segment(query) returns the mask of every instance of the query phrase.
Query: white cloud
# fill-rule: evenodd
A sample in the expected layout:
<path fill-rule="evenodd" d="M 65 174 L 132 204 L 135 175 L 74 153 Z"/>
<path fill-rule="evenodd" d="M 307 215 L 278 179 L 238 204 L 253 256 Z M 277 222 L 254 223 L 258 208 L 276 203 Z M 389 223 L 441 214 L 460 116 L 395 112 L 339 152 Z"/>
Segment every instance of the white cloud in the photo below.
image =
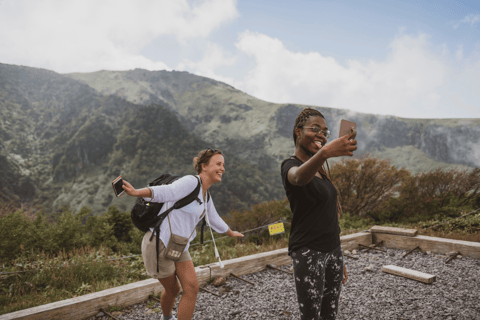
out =
<path fill-rule="evenodd" d="M 206 37 L 219 26 L 237 17 L 236 0 L 204 0 L 195 5 L 186 0 L 139 0 L 135 1 L 121 0 L 85 0 L 79 1 L 43 0 L 19 1 L 0 1 L 0 61 L 4 63 L 20 64 L 51 69 L 58 72 L 93 71 L 104 69 L 122 70 L 135 68 L 158 69 L 169 69 L 164 63 L 152 61 L 140 55 L 141 49 L 157 37 L 164 35 L 173 35 L 182 43 L 191 38 Z"/>
<path fill-rule="evenodd" d="M 469 14 L 463 19 L 459 21 L 453 25 L 453 28 L 456 29 L 462 24 L 469 24 L 472 26 L 473 26 L 480 21 L 480 15 Z"/>
<path fill-rule="evenodd" d="M 256 65 L 243 80 L 245 91 L 258 98 L 279 103 L 296 103 L 331 107 L 378 114 L 394 114 L 398 116 L 412 118 L 431 117 L 461 117 L 458 109 L 452 108 L 453 99 L 458 99 L 456 93 L 459 86 L 456 81 L 460 76 L 467 77 L 471 82 L 468 87 L 480 87 L 480 69 L 478 65 L 473 69 L 457 70 L 450 66 L 444 54 L 436 54 L 431 48 L 427 36 L 423 34 L 416 36 L 402 35 L 393 40 L 390 45 L 390 52 L 384 61 L 365 61 L 351 60 L 344 64 L 331 57 L 324 56 L 316 52 L 303 53 L 289 51 L 279 39 L 275 39 L 262 34 L 248 31 L 241 34 L 236 44 L 237 48 L 255 59 Z M 475 101 L 476 93 L 469 92 L 463 99 L 463 113 L 470 117 L 478 105 Z"/>
<path fill-rule="evenodd" d="M 201 61 L 196 62 L 189 60 L 185 60 L 181 63 L 177 65 L 176 70 L 182 71 L 187 70 L 197 75 L 198 75 L 214 79 L 218 81 L 224 82 L 238 88 L 243 84 L 231 77 L 226 77 L 215 73 L 215 70 L 223 66 L 231 66 L 235 64 L 237 60 L 237 58 L 231 54 L 226 52 L 222 47 L 214 43 L 208 42 L 204 56 Z"/>

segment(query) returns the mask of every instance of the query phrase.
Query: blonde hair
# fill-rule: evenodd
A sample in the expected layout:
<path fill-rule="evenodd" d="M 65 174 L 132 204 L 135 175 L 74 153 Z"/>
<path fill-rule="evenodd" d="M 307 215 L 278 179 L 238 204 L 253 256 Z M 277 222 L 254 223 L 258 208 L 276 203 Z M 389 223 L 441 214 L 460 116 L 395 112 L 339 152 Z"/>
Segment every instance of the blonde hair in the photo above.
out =
<path fill-rule="evenodd" d="M 198 153 L 197 157 L 193 158 L 193 165 L 197 173 L 200 174 L 202 171 L 202 164 L 204 164 L 208 165 L 210 160 L 211 159 L 213 155 L 218 154 L 223 155 L 222 151 L 218 149 L 213 149 L 209 148 L 203 150 Z"/>

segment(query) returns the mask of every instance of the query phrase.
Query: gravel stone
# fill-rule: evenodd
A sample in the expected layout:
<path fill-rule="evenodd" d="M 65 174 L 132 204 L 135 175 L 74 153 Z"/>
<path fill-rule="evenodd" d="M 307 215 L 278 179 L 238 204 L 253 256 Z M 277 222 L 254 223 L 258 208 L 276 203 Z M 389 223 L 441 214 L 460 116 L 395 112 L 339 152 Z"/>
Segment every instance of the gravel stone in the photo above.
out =
<path fill-rule="evenodd" d="M 349 278 L 347 283 L 343 286 L 340 298 L 338 320 L 383 319 L 436 319 L 447 320 L 480 319 L 480 260 L 464 256 L 445 264 L 446 256 L 414 252 L 402 259 L 402 255 L 408 250 L 386 249 L 387 253 L 371 250 L 377 252 L 358 252 L 359 260 L 345 258 Z M 233 289 L 223 289 L 223 295 L 217 297 L 206 292 L 199 291 L 193 320 L 216 319 L 300 319 L 293 276 L 273 269 L 266 270 L 241 277 L 256 284 L 253 286 L 233 277 L 228 277 L 225 285 Z M 381 267 L 385 265 L 394 265 L 436 275 L 436 282 L 428 284 L 382 272 Z M 126 308 L 118 319 L 141 320 L 162 319 L 162 311 L 146 315 L 146 302 Z M 217 288 L 208 284 L 205 288 L 218 294 L 222 287 Z M 278 267 L 286 271 L 290 269 L 291 265 Z M 161 307 L 158 302 L 147 310 Z M 372 266 L 372 271 L 365 272 L 365 266 Z M 173 312 L 176 316 L 179 296 Z M 87 319 L 92 320 L 100 319 L 94 316 Z"/>

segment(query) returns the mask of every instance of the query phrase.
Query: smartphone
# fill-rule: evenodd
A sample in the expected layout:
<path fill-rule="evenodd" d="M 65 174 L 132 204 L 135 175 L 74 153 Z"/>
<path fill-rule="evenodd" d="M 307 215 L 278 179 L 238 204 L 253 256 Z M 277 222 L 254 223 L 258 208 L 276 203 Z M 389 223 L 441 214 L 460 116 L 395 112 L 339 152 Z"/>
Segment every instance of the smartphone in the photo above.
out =
<path fill-rule="evenodd" d="M 341 137 L 345 135 L 353 133 L 352 128 L 356 131 L 356 123 L 346 120 L 342 119 L 340 124 L 339 137 Z"/>
<path fill-rule="evenodd" d="M 121 176 L 119 176 L 112 182 L 112 186 L 114 190 L 116 197 L 119 197 L 126 191 L 122 188 L 123 184 L 123 180 Z"/>

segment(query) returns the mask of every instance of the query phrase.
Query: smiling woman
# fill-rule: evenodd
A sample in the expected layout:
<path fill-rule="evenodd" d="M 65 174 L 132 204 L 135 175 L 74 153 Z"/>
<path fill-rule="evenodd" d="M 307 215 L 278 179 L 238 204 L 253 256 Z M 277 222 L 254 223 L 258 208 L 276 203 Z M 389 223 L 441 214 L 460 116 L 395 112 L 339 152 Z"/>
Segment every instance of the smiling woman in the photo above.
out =
<path fill-rule="evenodd" d="M 183 294 L 178 307 L 178 320 L 184 320 L 191 319 L 193 314 L 199 289 L 194 266 L 188 250 L 190 242 L 195 238 L 195 227 L 204 216 L 213 229 L 219 233 L 223 233 L 231 237 L 244 237 L 241 233 L 231 230 L 218 214 L 213 203 L 213 199 L 207 195 L 208 189 L 215 183 L 221 182 L 225 170 L 223 153 L 219 150 L 209 148 L 199 152 L 197 157 L 193 158 L 193 164 L 201 183 L 197 200 L 179 209 L 173 210 L 168 216 L 167 223 L 162 223 L 160 227 L 160 246 L 158 258 L 155 243 L 151 239 L 153 228 L 145 234 L 142 244 L 142 252 L 147 274 L 153 278 L 158 279 L 165 289 L 161 297 L 161 304 L 164 320 L 175 319 L 172 312 L 176 297 L 180 290 L 177 279 L 181 282 Z M 165 203 L 158 214 L 160 215 L 177 202 L 194 191 L 198 183 L 197 177 L 187 175 L 170 184 L 157 186 L 153 186 L 137 190 L 125 180 L 123 186 L 127 194 L 131 196 L 141 197 L 150 202 Z M 184 251 L 173 259 L 164 254 L 172 239 L 184 238 L 187 242 Z"/>
<path fill-rule="evenodd" d="M 283 161 L 281 167 L 282 180 L 293 215 L 291 225 L 291 229 L 288 252 L 292 259 L 298 301 L 302 320 L 335 319 L 338 309 L 338 301 L 342 283 L 347 281 L 347 273 L 343 261 L 338 220 L 340 210 L 337 199 L 337 191 L 324 170 L 323 166 L 328 158 L 348 155 L 352 157 L 353 151 L 357 149 L 355 138 L 356 133 L 338 138 L 327 145 L 327 139 L 330 135 L 325 118 L 319 111 L 309 108 L 305 108 L 296 119 L 293 134 L 295 146 L 294 156 Z"/>

